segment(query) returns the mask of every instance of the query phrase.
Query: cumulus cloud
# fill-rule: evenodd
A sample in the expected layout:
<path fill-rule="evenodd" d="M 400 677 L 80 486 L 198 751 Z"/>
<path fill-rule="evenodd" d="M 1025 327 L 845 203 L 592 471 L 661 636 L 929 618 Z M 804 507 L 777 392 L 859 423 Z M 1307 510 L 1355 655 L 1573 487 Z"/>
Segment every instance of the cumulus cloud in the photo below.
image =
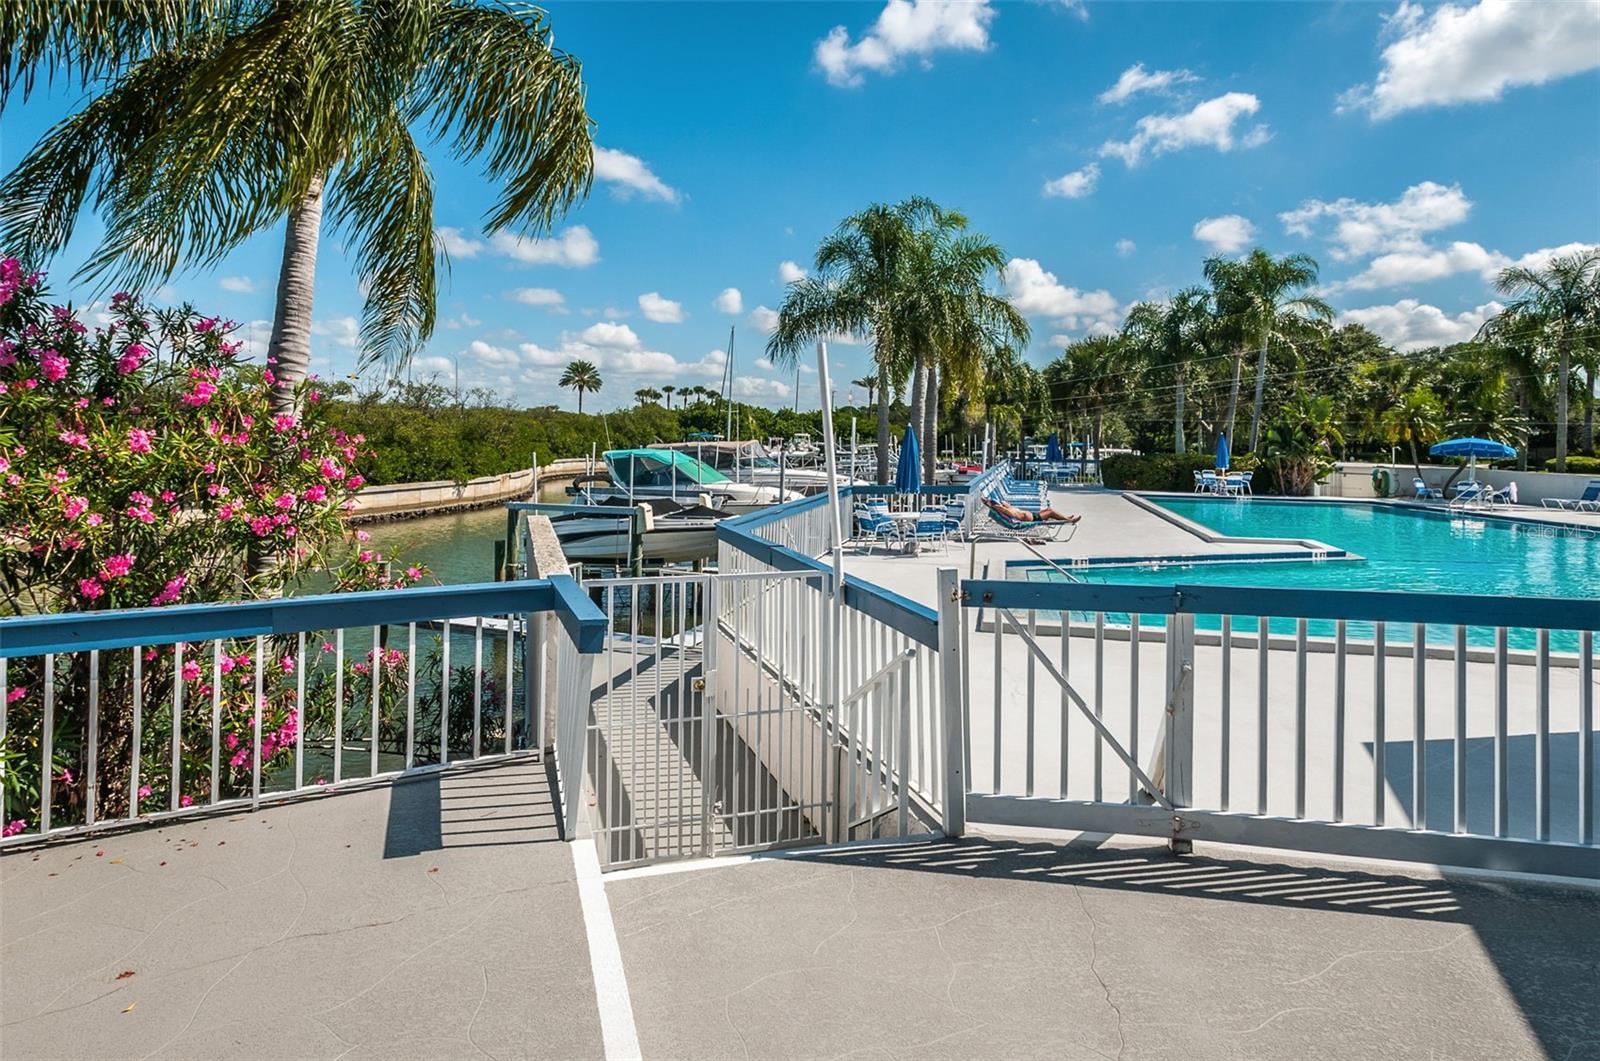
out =
<path fill-rule="evenodd" d="M 1403 352 L 1465 341 L 1473 337 L 1485 322 L 1504 308 L 1497 302 L 1491 302 L 1452 316 L 1437 307 L 1412 298 L 1405 298 L 1393 304 L 1346 310 L 1339 315 L 1338 324 L 1362 324 Z"/>
<path fill-rule="evenodd" d="M 1060 197 L 1073 199 L 1085 197 L 1094 191 L 1100 172 L 1098 164 L 1092 162 L 1082 168 L 1045 183 L 1042 192 L 1048 197 Z"/>
<path fill-rule="evenodd" d="M 468 237 L 459 228 L 441 226 L 434 229 L 434 238 L 436 250 L 442 250 L 453 258 L 471 259 L 481 252 L 485 246 L 482 241 Z"/>
<path fill-rule="evenodd" d="M 1502 267 L 1506 259 L 1474 242 L 1456 241 L 1443 248 L 1422 248 L 1392 252 L 1374 257 L 1363 271 L 1337 286 L 1353 289 L 1374 289 L 1423 283 L 1459 273 L 1475 271 L 1490 277 Z"/>
<path fill-rule="evenodd" d="M 344 348 L 353 349 L 360 344 L 360 324 L 354 316 L 344 316 L 336 318 L 312 321 L 311 330 L 312 335 L 326 339 L 333 344 Z"/>
<path fill-rule="evenodd" d="M 613 195 L 625 200 L 637 195 L 641 198 L 678 204 L 682 193 L 663 182 L 642 159 L 618 150 L 595 146 L 593 152 L 595 178 L 610 185 Z"/>
<path fill-rule="evenodd" d="M 752 326 L 765 333 L 771 333 L 776 329 L 779 321 L 779 316 L 778 312 L 764 305 L 759 305 L 750 313 L 749 321 Z"/>
<path fill-rule="evenodd" d="M 814 47 L 814 61 L 830 83 L 843 88 L 862 85 L 865 72 L 892 73 L 908 58 L 918 58 L 926 68 L 931 65 L 931 56 L 940 50 L 983 51 L 989 47 L 988 25 L 997 11 L 987 0 L 889 0 L 870 29 L 854 42 L 846 26 L 836 26 Z"/>
<path fill-rule="evenodd" d="M 515 366 L 521 364 L 521 357 L 517 351 L 495 345 L 480 339 L 476 339 L 471 341 L 463 352 L 469 358 L 485 365 L 496 367 Z"/>
<path fill-rule="evenodd" d="M 794 392 L 791 385 L 780 380 L 758 377 L 738 376 L 734 378 L 733 389 L 735 397 L 752 400 L 771 399 L 783 400 L 791 398 Z"/>
<path fill-rule="evenodd" d="M 1475 5 L 1443 4 L 1428 14 L 1420 4 L 1406 0 L 1386 20 L 1385 33 L 1391 39 L 1383 51 L 1376 81 L 1354 87 L 1339 98 L 1340 110 L 1361 109 L 1378 121 L 1416 108 L 1497 100 L 1508 88 L 1537 85 L 1600 67 L 1600 5 L 1588 0 L 1523 3 L 1510 0 L 1483 0 Z"/>
<path fill-rule="evenodd" d="M 779 264 L 778 273 L 781 281 L 786 284 L 793 283 L 804 279 L 808 275 L 807 270 L 791 260 L 785 260 Z"/>
<path fill-rule="evenodd" d="M 1429 180 L 1410 186 L 1393 202 L 1363 203 L 1347 197 L 1330 201 L 1308 199 L 1295 209 L 1278 215 L 1288 233 L 1304 237 L 1322 236 L 1332 242 L 1334 259 L 1347 260 L 1386 250 L 1421 247 L 1423 235 L 1463 222 L 1473 206 L 1458 184 L 1446 186 Z"/>
<path fill-rule="evenodd" d="M 610 322 L 597 322 L 582 331 L 579 336 L 580 341 L 594 346 L 619 349 L 638 349 L 641 345 L 641 341 L 635 332 L 627 325 Z"/>
<path fill-rule="evenodd" d="M 714 309 L 723 313 L 735 315 L 740 314 L 743 310 L 742 294 L 738 288 L 728 287 L 717 295 L 712 304 Z"/>
<path fill-rule="evenodd" d="M 1121 103 L 1141 92 L 1166 93 L 1174 86 L 1198 80 L 1193 74 L 1186 70 L 1164 70 L 1148 71 L 1142 62 L 1124 70 L 1115 83 L 1096 98 L 1103 104 Z"/>
<path fill-rule="evenodd" d="M 554 289 L 541 287 L 526 287 L 513 290 L 507 293 L 507 297 L 512 300 L 530 306 L 547 307 L 552 309 L 564 306 L 564 297 L 561 292 Z"/>
<path fill-rule="evenodd" d="M 1062 285 L 1054 274 L 1045 270 L 1037 260 L 1013 257 L 1005 266 L 1003 278 L 1007 298 L 1020 313 L 1045 317 L 1068 329 L 1088 328 L 1098 323 L 1114 326 L 1121 321 L 1122 309 L 1115 297 L 1105 290 L 1085 291 Z"/>
<path fill-rule="evenodd" d="M 1135 251 L 1137 247 L 1136 243 L 1130 239 L 1124 238 L 1118 240 L 1114 246 L 1115 251 L 1119 257 L 1127 257 L 1132 255 Z"/>
<path fill-rule="evenodd" d="M 1270 138 L 1268 127 L 1260 123 L 1242 132 L 1234 128 L 1261 108 L 1259 98 L 1249 93 L 1232 92 L 1201 102 L 1185 113 L 1148 115 L 1136 121 L 1134 134 L 1126 141 L 1108 141 L 1099 148 L 1102 156 L 1119 158 L 1130 167 L 1138 165 L 1144 158 L 1193 147 L 1210 147 L 1227 153 L 1237 147 L 1250 148 L 1260 145 Z"/>
<path fill-rule="evenodd" d="M 1226 254 L 1236 253 L 1249 244 L 1254 237 L 1255 231 L 1251 222 L 1241 215 L 1232 214 L 1203 219 L 1196 223 L 1192 231 L 1195 240 L 1207 244 L 1215 253 Z"/>
<path fill-rule="evenodd" d="M 480 326 L 482 320 L 472 317 L 469 313 L 463 312 L 453 317 L 444 318 L 441 322 L 446 329 L 456 330 Z"/>
<path fill-rule="evenodd" d="M 219 279 L 219 286 L 226 291 L 244 294 L 254 293 L 257 289 L 255 283 L 250 277 L 242 276 L 228 276 Z"/>
<path fill-rule="evenodd" d="M 524 238 L 504 232 L 493 234 L 490 243 L 495 252 L 520 263 L 578 268 L 590 266 L 599 261 L 599 244 L 585 225 L 574 225 L 551 237 Z"/>
<path fill-rule="evenodd" d="M 646 319 L 659 323 L 680 323 L 687 318 L 680 302 L 668 299 L 654 291 L 641 294 L 638 298 L 638 304 L 642 313 Z"/>

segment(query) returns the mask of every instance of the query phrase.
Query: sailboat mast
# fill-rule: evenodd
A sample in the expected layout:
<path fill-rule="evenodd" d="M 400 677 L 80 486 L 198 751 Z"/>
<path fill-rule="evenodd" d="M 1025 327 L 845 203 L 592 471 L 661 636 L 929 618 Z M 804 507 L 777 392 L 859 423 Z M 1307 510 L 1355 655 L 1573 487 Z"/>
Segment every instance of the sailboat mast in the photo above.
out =
<path fill-rule="evenodd" d="M 735 328 L 730 325 L 730 332 L 724 382 L 725 397 L 726 425 L 724 438 L 733 441 L 733 413 L 732 394 L 733 384 Z"/>

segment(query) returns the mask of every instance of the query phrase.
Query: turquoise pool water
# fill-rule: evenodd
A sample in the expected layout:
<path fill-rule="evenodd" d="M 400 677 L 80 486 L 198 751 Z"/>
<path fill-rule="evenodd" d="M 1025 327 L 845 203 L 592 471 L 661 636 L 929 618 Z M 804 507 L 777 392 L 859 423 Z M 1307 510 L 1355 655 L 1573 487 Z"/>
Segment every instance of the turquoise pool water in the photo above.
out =
<path fill-rule="evenodd" d="M 1384 590 L 1554 597 L 1600 597 L 1600 535 L 1558 534 L 1542 527 L 1497 520 L 1453 518 L 1443 513 L 1359 503 L 1196 498 L 1161 498 L 1160 504 L 1174 513 L 1226 536 L 1313 539 L 1362 557 L 1348 560 L 1201 563 L 1079 568 L 1073 573 L 1085 581 L 1153 585 L 1187 584 Z M 1410 643 L 1411 629 L 1390 627 L 1385 634 L 1391 642 Z M 1533 631 L 1513 631 L 1512 647 L 1532 648 Z M 1468 640 L 1477 645 L 1493 644 L 1492 630 L 1473 629 Z M 1429 642 L 1452 643 L 1453 629 L 1429 629 Z M 1553 648 L 1576 648 L 1576 635 L 1552 635 Z M 1312 636 L 1332 636 L 1332 622 L 1309 624 Z M 1293 633 L 1294 620 L 1273 620 L 1273 633 Z M 1350 624 L 1350 637 L 1371 637 L 1369 624 Z M 1059 579 L 1059 574 L 1031 570 L 1029 577 Z M 1211 629 L 1220 624 L 1211 616 Z"/>

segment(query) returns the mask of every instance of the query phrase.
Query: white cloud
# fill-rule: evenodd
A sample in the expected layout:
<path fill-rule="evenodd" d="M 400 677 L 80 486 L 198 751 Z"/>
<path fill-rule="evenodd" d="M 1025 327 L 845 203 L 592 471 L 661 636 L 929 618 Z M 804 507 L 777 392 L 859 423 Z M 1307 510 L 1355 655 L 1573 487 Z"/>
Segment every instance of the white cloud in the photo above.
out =
<path fill-rule="evenodd" d="M 1060 284 L 1054 274 L 1044 270 L 1038 261 L 1031 259 L 1013 258 L 1006 265 L 1003 276 L 1007 297 L 1019 312 L 1029 315 L 1046 317 L 1069 329 L 1087 328 L 1096 323 L 1118 324 L 1123 312 L 1116 298 L 1105 290 L 1083 291 Z"/>
<path fill-rule="evenodd" d="M 459 228 L 440 226 L 434 229 L 435 250 L 442 250 L 452 257 L 463 259 L 473 258 L 482 251 L 485 245 L 482 241 L 467 237 Z"/>
<path fill-rule="evenodd" d="M 1131 255 L 1135 252 L 1137 245 L 1133 240 L 1125 238 L 1117 241 L 1113 248 L 1119 257 L 1127 257 Z"/>
<path fill-rule="evenodd" d="M 1542 269 L 1554 258 L 1593 250 L 1600 246 L 1600 241 L 1578 241 L 1551 248 L 1544 248 L 1525 254 L 1518 258 L 1505 260 L 1501 268 L 1514 266 L 1531 269 Z M 1488 279 L 1494 279 L 1491 274 Z"/>
<path fill-rule="evenodd" d="M 631 315 L 630 311 L 608 306 L 600 313 L 606 320 L 614 320 L 626 318 Z M 592 312 L 585 315 L 593 315 Z"/>
<path fill-rule="evenodd" d="M 1042 192 L 1048 197 L 1081 198 L 1090 194 L 1094 189 L 1100 173 L 1099 165 L 1092 162 L 1082 168 L 1045 183 Z"/>
<path fill-rule="evenodd" d="M 335 345 L 353 349 L 360 344 L 360 326 L 358 321 L 353 315 L 324 320 L 314 320 L 311 326 L 312 335 L 325 338 Z"/>
<path fill-rule="evenodd" d="M 456 330 L 479 326 L 483 321 L 473 317 L 469 313 L 463 312 L 456 316 L 443 319 L 441 323 L 447 329 Z"/>
<path fill-rule="evenodd" d="M 514 366 L 521 363 L 521 358 L 517 352 L 507 348 L 494 345 L 483 340 L 476 339 L 471 341 L 463 352 L 468 357 L 483 364 L 496 367 Z"/>
<path fill-rule="evenodd" d="M 831 84 L 847 88 L 862 84 L 865 72 L 892 73 L 906 57 L 919 57 L 924 67 L 931 66 L 931 54 L 943 50 L 985 51 L 990 45 L 987 26 L 997 12 L 987 0 L 889 0 L 870 30 L 853 43 L 845 25 L 836 26 L 815 47 L 813 60 Z"/>
<path fill-rule="evenodd" d="M 659 323 L 680 323 L 686 319 L 686 315 L 680 302 L 668 299 L 655 292 L 649 292 L 638 296 L 638 305 L 646 319 Z"/>
<path fill-rule="evenodd" d="M 527 305 L 556 308 L 564 306 L 564 297 L 561 292 L 554 289 L 541 287 L 526 287 L 513 290 L 507 293 L 507 297 L 514 301 Z"/>
<path fill-rule="evenodd" d="M 774 362 L 768 357 L 762 356 L 756 358 L 753 363 L 758 369 L 771 370 L 774 368 Z"/>
<path fill-rule="evenodd" d="M 1600 67 L 1600 5 L 1588 0 L 1553 0 L 1533 4 L 1508 0 L 1484 0 L 1472 7 L 1446 3 L 1427 14 L 1419 3 L 1403 2 L 1386 21 L 1386 33 L 1393 38 L 1382 53 L 1380 70 L 1374 83 L 1353 88 L 1340 97 L 1340 109 L 1364 109 L 1375 119 L 1384 119 L 1414 108 L 1496 100 L 1509 88 L 1540 84 Z"/>
<path fill-rule="evenodd" d="M 733 390 L 735 397 L 747 399 L 777 399 L 782 400 L 791 398 L 794 392 L 791 385 L 780 380 L 746 376 L 738 376 L 734 378 Z"/>
<path fill-rule="evenodd" d="M 781 281 L 786 284 L 793 283 L 805 279 L 808 274 L 806 269 L 791 260 L 785 260 L 778 266 L 778 273 Z"/>
<path fill-rule="evenodd" d="M 641 343 L 636 333 L 627 325 L 608 322 L 598 322 L 583 330 L 579 337 L 582 342 L 596 346 L 619 349 L 638 349 Z"/>
<path fill-rule="evenodd" d="M 611 184 L 613 194 L 622 199 L 628 199 L 636 194 L 646 199 L 674 203 L 681 201 L 681 193 L 663 182 L 642 159 L 618 150 L 595 146 L 593 152 L 595 178 Z"/>
<path fill-rule="evenodd" d="M 1370 329 L 1403 352 L 1466 341 L 1475 335 L 1483 323 L 1503 308 L 1498 302 L 1490 302 L 1451 317 L 1438 307 L 1407 298 L 1390 305 L 1381 305 L 1343 311 L 1338 318 L 1338 324 L 1360 324 Z"/>
<path fill-rule="evenodd" d="M 449 358 L 437 355 L 430 355 L 413 359 L 410 366 L 413 372 L 431 374 L 450 372 L 455 368 L 455 363 Z"/>
<path fill-rule="evenodd" d="M 1422 235 L 1465 221 L 1473 205 L 1458 184 L 1446 186 L 1430 180 L 1407 187 L 1396 201 L 1385 203 L 1362 203 L 1347 197 L 1331 201 L 1312 199 L 1304 201 L 1298 208 L 1279 214 L 1288 233 L 1306 237 L 1318 234 L 1318 221 L 1332 222 L 1332 230 L 1322 234 L 1334 244 L 1333 255 L 1338 261 L 1362 257 L 1378 251 L 1420 247 Z"/>
<path fill-rule="evenodd" d="M 599 245 L 588 228 L 582 225 L 574 225 L 563 230 L 554 237 L 525 238 L 502 232 L 494 234 L 489 241 L 497 253 L 521 263 L 580 268 L 592 265 L 599 260 Z"/>
<path fill-rule="evenodd" d="M 1191 147 L 1211 147 L 1224 152 L 1240 147 L 1251 148 L 1265 142 L 1271 136 L 1265 125 L 1256 125 L 1239 136 L 1234 128 L 1237 123 L 1255 114 L 1260 108 L 1259 98 L 1249 93 L 1230 92 L 1198 104 L 1188 112 L 1178 114 L 1148 115 L 1136 121 L 1134 135 L 1126 141 L 1107 141 L 1100 149 L 1101 155 L 1120 158 L 1129 167 L 1137 165 L 1145 158 Z"/>
<path fill-rule="evenodd" d="M 1142 62 L 1124 70 L 1115 83 L 1097 97 L 1099 102 L 1106 104 L 1120 103 L 1141 92 L 1165 93 L 1175 85 L 1196 81 L 1196 77 L 1187 70 L 1164 70 L 1148 71 Z"/>
<path fill-rule="evenodd" d="M 1504 256 L 1488 250 L 1474 242 L 1456 241 L 1443 248 L 1421 248 L 1388 253 L 1374 257 L 1365 270 L 1333 288 L 1368 289 L 1420 284 L 1463 272 L 1475 271 L 1490 277 L 1506 263 Z"/>
<path fill-rule="evenodd" d="M 222 289 L 229 292 L 245 294 L 254 293 L 257 289 L 255 283 L 250 277 L 242 276 L 230 276 L 220 278 L 218 282 Z"/>
<path fill-rule="evenodd" d="M 1247 246 L 1254 237 L 1255 231 L 1250 221 L 1241 215 L 1232 214 L 1211 218 L 1205 218 L 1195 224 L 1191 233 L 1196 240 L 1206 244 L 1216 253 L 1227 254 L 1235 253 Z"/>
<path fill-rule="evenodd" d="M 717 295 L 712 304 L 717 311 L 728 314 L 737 315 L 743 311 L 742 295 L 738 288 L 728 287 Z"/>
<path fill-rule="evenodd" d="M 771 333 L 776 329 L 779 321 L 779 316 L 778 312 L 764 305 L 759 305 L 750 313 L 749 320 L 751 325 L 761 331 Z"/>

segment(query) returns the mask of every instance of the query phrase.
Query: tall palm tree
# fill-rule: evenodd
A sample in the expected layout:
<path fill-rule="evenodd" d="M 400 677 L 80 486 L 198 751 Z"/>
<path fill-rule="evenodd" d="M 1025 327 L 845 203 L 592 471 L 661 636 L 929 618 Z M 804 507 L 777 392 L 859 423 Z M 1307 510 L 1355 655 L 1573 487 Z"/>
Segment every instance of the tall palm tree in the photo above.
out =
<path fill-rule="evenodd" d="M 638 388 L 634 393 L 635 399 L 641 407 L 647 404 L 653 403 L 661 400 L 662 396 L 662 392 L 654 388 Z"/>
<path fill-rule="evenodd" d="M 1494 282 L 1498 292 L 1511 298 L 1498 316 L 1500 324 L 1521 323 L 1538 337 L 1540 344 L 1557 356 L 1555 435 L 1557 473 L 1565 471 L 1568 446 L 1571 360 L 1575 351 L 1594 343 L 1594 330 L 1600 326 L 1600 246 L 1571 254 L 1556 256 L 1540 268 L 1514 266 L 1501 271 Z"/>
<path fill-rule="evenodd" d="M 1169 369 L 1173 378 L 1174 408 L 1173 436 L 1175 453 L 1186 453 L 1185 408 L 1190 361 L 1203 351 L 1206 331 L 1212 322 L 1209 291 L 1191 286 L 1164 303 L 1141 302 L 1131 308 L 1124 329 L 1125 334 L 1146 356 L 1148 363 L 1164 375 Z"/>
<path fill-rule="evenodd" d="M 586 392 L 598 392 L 604 384 L 598 369 L 592 362 L 584 360 L 574 360 L 567 365 L 558 381 L 560 387 L 575 390 L 578 398 L 578 411 L 581 415 L 583 409 L 583 397 Z"/>
<path fill-rule="evenodd" d="M 678 388 L 669 384 L 663 386 L 661 390 L 665 397 L 665 404 L 668 409 L 672 408 L 673 395 L 678 391 Z"/>
<path fill-rule="evenodd" d="M 1091 424 L 1094 459 L 1098 462 L 1105 414 L 1113 397 L 1126 390 L 1128 379 L 1135 362 L 1135 349 L 1123 335 L 1090 337 L 1069 343 L 1058 358 L 1046 367 L 1044 375 L 1049 388 L 1052 407 L 1059 408 L 1064 406 L 1085 416 Z"/>
<path fill-rule="evenodd" d="M 864 388 L 866 392 L 866 403 L 869 407 L 874 404 L 874 395 L 878 388 L 878 377 L 874 375 L 868 375 L 852 381 L 851 386 Z"/>
<path fill-rule="evenodd" d="M 8 5 L 0 35 L 21 43 L 0 50 L 0 91 L 30 87 L 35 66 L 64 63 L 87 84 L 104 75 L 108 82 L 85 107 L 53 128 L 0 185 L 0 245 L 36 263 L 65 247 L 84 204 L 92 198 L 106 232 L 80 275 L 98 284 L 138 287 L 169 277 L 180 268 L 209 268 L 254 234 L 286 221 L 269 358 L 276 374 L 275 407 L 293 414 L 293 390 L 308 372 L 314 279 L 324 213 L 352 257 L 365 298 L 362 330 L 367 358 L 401 363 L 432 334 L 436 313 L 436 263 L 444 257 L 434 240 L 432 176 L 411 130 L 423 124 L 458 157 L 477 158 L 503 191 L 484 219 L 484 230 L 536 236 L 589 191 L 594 152 L 578 60 L 554 48 L 545 12 L 517 1 L 488 7 L 462 0 L 384 4 L 361 1 L 127 0 L 119 4 Z"/>
<path fill-rule="evenodd" d="M 767 355 L 781 364 L 794 365 L 806 345 L 842 333 L 871 341 L 877 377 L 877 412 L 878 482 L 887 484 L 890 471 L 889 402 L 892 382 L 904 372 L 910 352 L 901 332 L 908 329 L 908 303 L 903 294 L 911 260 L 919 251 L 920 229 L 940 210 L 929 199 L 912 198 L 895 205 L 876 204 L 846 218 L 817 248 L 814 273 L 790 285 L 779 313 L 779 321 L 767 344 Z"/>
<path fill-rule="evenodd" d="M 1332 309 L 1319 297 L 1297 293 L 1317 282 L 1319 264 L 1307 254 L 1295 254 L 1276 259 L 1259 247 L 1241 260 L 1212 257 L 1204 263 L 1204 275 L 1211 285 L 1216 312 L 1225 319 L 1235 338 L 1232 385 L 1226 422 L 1228 438 L 1233 442 L 1244 349 L 1251 346 L 1258 351 L 1249 450 L 1257 448 L 1263 407 L 1268 349 L 1275 341 L 1291 346 L 1315 323 L 1332 320 Z"/>

